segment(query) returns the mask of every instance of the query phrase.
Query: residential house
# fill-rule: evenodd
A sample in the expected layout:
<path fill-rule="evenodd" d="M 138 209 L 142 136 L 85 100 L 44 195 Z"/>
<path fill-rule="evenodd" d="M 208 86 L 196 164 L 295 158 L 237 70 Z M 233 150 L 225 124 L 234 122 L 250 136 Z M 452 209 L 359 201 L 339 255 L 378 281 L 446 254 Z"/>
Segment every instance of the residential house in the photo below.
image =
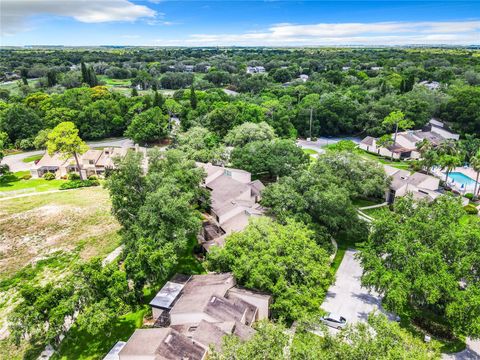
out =
<path fill-rule="evenodd" d="M 366 151 L 388 157 L 392 157 L 395 159 L 417 159 L 421 156 L 416 147 L 418 143 L 425 139 L 431 142 L 434 146 L 438 146 L 443 142 L 450 139 L 457 140 L 459 139 L 459 134 L 454 133 L 442 122 L 436 119 L 431 119 L 422 130 L 410 130 L 398 133 L 394 144 L 386 148 L 378 145 L 378 139 L 368 136 L 361 141 L 359 145 L 360 148 Z M 392 133 L 392 139 L 394 136 Z"/>
<path fill-rule="evenodd" d="M 423 81 L 419 82 L 420 85 L 425 87 L 430 90 L 436 90 L 440 89 L 441 85 L 439 82 L 435 81 Z"/>
<path fill-rule="evenodd" d="M 389 203 L 393 203 L 396 198 L 404 196 L 408 194 L 412 195 L 415 200 L 425 200 L 431 202 L 441 195 L 439 191 L 440 180 L 436 177 L 416 172 L 412 174 L 409 171 L 398 169 L 384 164 L 385 173 L 390 177 L 391 181 L 389 188 L 386 192 L 386 201 Z"/>
<path fill-rule="evenodd" d="M 265 73 L 266 71 L 264 67 L 262 66 L 247 66 L 246 71 L 247 74 L 252 74 Z"/>
<path fill-rule="evenodd" d="M 243 170 L 216 166 L 209 163 L 197 163 L 197 166 L 202 167 L 207 174 L 204 185 L 211 192 L 211 207 L 210 211 L 211 217 L 210 221 L 205 223 L 202 232 L 199 236 L 199 241 L 207 252 L 212 245 L 224 245 L 225 237 L 230 233 L 243 230 L 248 224 L 250 217 L 263 215 L 264 210 L 260 205 L 261 193 L 264 188 L 263 184 L 260 180 L 251 181 L 251 174 Z"/>
<path fill-rule="evenodd" d="M 237 287 L 232 274 L 222 274 L 194 275 L 190 277 L 177 275 L 162 288 L 151 302 L 154 324 L 154 328 L 137 330 L 118 353 L 118 360 L 151 359 L 205 359 L 211 345 L 220 352 L 224 335 L 235 335 L 246 341 L 256 332 L 251 326 L 255 321 L 268 318 L 271 301 L 271 296 Z"/>
<path fill-rule="evenodd" d="M 129 149 L 146 154 L 146 149 L 138 146 L 134 147 L 107 147 L 103 149 L 90 149 L 82 155 L 78 155 L 80 169 L 78 169 L 75 159 L 72 157 L 65 159 L 62 155 L 57 153 L 50 156 L 47 151 L 41 159 L 32 166 L 30 170 L 32 178 L 41 178 L 46 172 L 54 173 L 58 179 L 67 175 L 71 172 L 81 172 L 84 177 L 95 175 L 99 176 L 103 175 L 107 168 L 114 168 L 114 159 L 118 157 L 124 157 Z"/>
<path fill-rule="evenodd" d="M 306 82 L 309 78 L 309 76 L 305 74 L 301 74 L 298 76 L 300 77 L 298 78 L 304 82 Z"/>

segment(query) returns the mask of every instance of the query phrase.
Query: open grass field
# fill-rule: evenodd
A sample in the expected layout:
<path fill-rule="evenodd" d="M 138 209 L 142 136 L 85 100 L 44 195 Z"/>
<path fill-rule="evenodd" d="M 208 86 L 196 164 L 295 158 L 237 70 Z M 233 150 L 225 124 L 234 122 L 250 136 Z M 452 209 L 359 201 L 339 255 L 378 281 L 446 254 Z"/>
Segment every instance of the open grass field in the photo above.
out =
<path fill-rule="evenodd" d="M 56 180 L 32 179 L 24 180 L 22 176 L 30 174 L 29 170 L 4 175 L 0 177 L 0 198 L 5 197 L 9 197 L 21 194 L 32 192 L 40 192 L 52 190 L 57 190 L 64 180 Z"/>
<path fill-rule="evenodd" d="M 66 275 L 72 267 L 81 261 L 97 256 L 104 257 L 120 245 L 119 225 L 110 213 L 110 202 L 107 191 L 99 186 L 71 191 L 46 194 L 0 201 L 0 340 L 5 334 L 7 317 L 18 301 L 18 293 L 22 285 L 42 284 Z M 0 359 L 6 358 L 11 359 L 22 358 L 27 350 L 25 347 L 17 348 L 3 340 L 0 343 Z"/>
<path fill-rule="evenodd" d="M 16 80 L 16 81 L 4 83 L 0 83 L 0 88 L 3 89 L 9 90 L 11 95 L 19 95 L 20 93 L 20 89 L 19 84 L 21 84 L 21 80 Z M 32 79 L 28 80 L 29 87 L 35 88 L 36 83 L 38 83 L 38 79 Z"/>

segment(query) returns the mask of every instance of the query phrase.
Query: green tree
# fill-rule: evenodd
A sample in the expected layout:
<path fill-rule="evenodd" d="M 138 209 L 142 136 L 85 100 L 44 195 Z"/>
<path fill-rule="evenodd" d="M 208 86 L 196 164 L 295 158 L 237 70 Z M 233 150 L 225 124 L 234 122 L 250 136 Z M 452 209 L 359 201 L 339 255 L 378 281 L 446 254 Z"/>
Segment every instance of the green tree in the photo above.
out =
<path fill-rule="evenodd" d="M 190 105 L 193 110 L 195 110 L 197 108 L 197 104 L 198 102 L 197 97 L 195 91 L 195 89 L 192 84 L 190 91 Z"/>
<path fill-rule="evenodd" d="M 161 139 L 168 135 L 168 118 L 159 107 L 154 107 L 134 116 L 132 121 L 126 130 L 125 135 L 137 143 L 153 142 Z"/>
<path fill-rule="evenodd" d="M 241 147 L 251 142 L 259 141 L 272 140 L 276 137 L 274 129 L 269 125 L 265 122 L 257 123 L 259 124 L 247 122 L 242 124 L 235 127 L 228 132 L 224 139 L 225 143 L 228 145 L 236 147 Z"/>
<path fill-rule="evenodd" d="M 242 341 L 238 336 L 232 335 L 223 337 L 222 351 L 212 351 L 209 355 L 209 359 L 214 360 L 229 360 L 233 359 L 240 360 L 275 360 L 282 359 L 284 355 L 284 350 L 288 343 L 288 337 L 284 329 L 281 325 L 263 321 L 255 325 L 256 333 L 247 341 Z"/>
<path fill-rule="evenodd" d="M 386 134 L 382 136 L 375 142 L 379 145 L 378 146 L 388 149 L 394 145 L 395 143 L 395 142 L 391 136 L 390 134 Z M 391 151 L 391 160 L 393 160 L 393 151 Z"/>
<path fill-rule="evenodd" d="M 405 119 L 405 116 L 403 112 L 399 111 L 393 111 L 383 120 L 382 124 L 388 128 L 393 127 L 394 129 L 394 135 L 393 140 L 395 145 L 396 141 L 398 132 L 399 129 L 404 130 L 411 128 L 414 124 L 411 120 L 409 120 Z"/>
<path fill-rule="evenodd" d="M 306 314 L 318 313 L 321 304 L 327 287 L 331 280 L 331 273 L 329 269 L 329 260 L 327 252 L 316 243 L 315 237 L 327 236 L 321 233 L 315 234 L 304 225 L 290 220 L 284 226 L 264 217 L 251 220 L 249 226 L 243 231 L 229 235 L 224 248 L 215 247 L 208 255 L 208 267 L 212 270 L 224 272 L 232 271 L 238 283 L 249 288 L 265 291 L 273 295 L 274 300 L 271 306 L 273 317 L 291 320 L 297 319 Z"/>
<path fill-rule="evenodd" d="M 461 165 L 461 160 L 459 156 L 445 154 L 440 156 L 439 161 L 441 167 L 446 170 L 446 176 L 445 183 L 448 184 L 448 177 L 451 171 L 456 168 L 456 167 Z"/>
<path fill-rule="evenodd" d="M 112 204 L 112 212 L 121 225 L 127 229 L 131 228 L 137 220 L 139 210 L 144 201 L 146 194 L 146 183 L 143 174 L 142 164 L 143 158 L 142 154 L 137 152 L 129 151 L 123 159 L 114 159 L 115 163 L 115 168 L 107 178 L 105 185 L 109 191 Z"/>
<path fill-rule="evenodd" d="M 75 160 L 78 171 L 82 180 L 84 180 L 79 161 L 78 156 L 84 154 L 88 149 L 88 147 L 78 135 L 78 130 L 72 122 L 63 122 L 56 126 L 48 135 L 48 139 L 46 144 L 48 153 L 52 155 L 55 153 L 60 153 L 66 159 L 73 157 Z"/>
<path fill-rule="evenodd" d="M 15 103 L 0 112 L 0 130 L 7 133 L 11 142 L 14 143 L 18 140 L 34 137 L 43 126 L 43 121 L 34 110 L 20 103 Z"/>
<path fill-rule="evenodd" d="M 348 360 L 352 359 L 375 360 L 409 359 L 424 360 L 441 359 L 438 347 L 431 343 L 425 343 L 421 338 L 416 337 L 396 323 L 388 320 L 384 315 L 376 314 L 370 314 L 367 323 L 361 322 L 350 326 L 345 330 L 334 335 L 325 329 L 322 337 L 308 331 L 313 324 L 301 324 L 297 330 L 291 351 L 291 358 L 307 360 L 321 359 L 330 360 Z"/>
<path fill-rule="evenodd" d="M 191 159 L 202 162 L 216 162 L 216 160 L 221 160 L 223 149 L 219 143 L 218 137 L 213 133 L 204 127 L 196 126 L 183 133 L 178 134 L 176 139 L 177 143 L 177 148 L 187 155 Z"/>
<path fill-rule="evenodd" d="M 264 176 L 272 178 L 283 176 L 288 176 L 297 170 L 306 166 L 309 162 L 309 157 L 291 140 L 276 139 L 268 141 L 259 141 L 251 142 L 242 147 L 238 147 L 233 150 L 231 154 L 231 160 L 232 166 L 251 172 L 255 177 Z"/>
<path fill-rule="evenodd" d="M 480 286 L 477 275 L 480 270 L 480 235 L 478 219 L 463 220 L 465 213 L 459 200 L 447 195 L 439 198 L 432 203 L 414 201 L 410 196 L 396 201 L 393 211 L 382 212 L 375 221 L 366 245 L 359 255 L 363 267 L 362 284 L 379 292 L 383 298 L 383 305 L 389 310 L 406 317 L 417 318 L 439 319 L 436 323 L 445 324 L 457 335 L 466 335 L 477 339 L 480 335 L 480 308 L 477 304 L 480 300 Z"/>
<path fill-rule="evenodd" d="M 474 197 L 476 197 L 478 196 L 477 187 L 478 189 L 478 184 L 480 173 L 480 148 L 477 153 L 473 156 L 470 159 L 470 165 L 475 172 L 476 170 L 476 180 L 474 190 Z"/>

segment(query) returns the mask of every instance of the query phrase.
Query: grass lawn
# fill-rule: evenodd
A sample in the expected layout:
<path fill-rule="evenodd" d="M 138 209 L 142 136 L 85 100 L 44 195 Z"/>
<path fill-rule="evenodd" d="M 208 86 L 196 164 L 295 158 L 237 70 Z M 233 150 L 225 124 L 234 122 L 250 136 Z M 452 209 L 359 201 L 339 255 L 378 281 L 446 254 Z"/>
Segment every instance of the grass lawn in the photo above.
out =
<path fill-rule="evenodd" d="M 106 85 L 116 87 L 114 86 L 129 87 L 131 86 L 131 80 L 129 79 L 112 79 L 105 75 L 100 75 L 99 78 L 99 80 L 105 82 Z"/>
<path fill-rule="evenodd" d="M 12 196 L 16 194 L 31 192 L 40 192 L 45 191 L 54 190 L 58 189 L 60 185 L 65 181 L 61 180 L 55 180 L 33 179 L 25 180 L 21 177 L 30 173 L 27 171 L 18 172 L 4 175 L 0 177 L 0 197 L 7 197 Z"/>
<path fill-rule="evenodd" d="M 336 237 L 337 247 L 337 251 L 335 256 L 331 264 L 331 269 L 334 275 L 336 273 L 342 261 L 346 251 L 350 248 L 356 249 L 362 246 L 362 243 L 355 242 L 355 239 L 349 238 L 345 233 L 341 233 Z"/>
<path fill-rule="evenodd" d="M 40 160 L 43 156 L 45 154 L 37 154 L 39 155 L 34 155 L 24 158 L 22 161 L 25 163 L 34 162 L 32 161 Z"/>
<path fill-rule="evenodd" d="M 384 207 L 370 209 L 366 209 L 362 210 L 361 211 L 367 215 L 375 219 L 376 218 L 382 213 L 386 211 L 390 211 L 389 207 L 388 206 L 384 206 Z"/>
<path fill-rule="evenodd" d="M 126 341 L 136 329 L 142 327 L 144 315 L 148 313 L 149 309 L 148 305 L 143 305 L 137 311 L 129 313 L 116 319 L 110 327 L 111 333 L 102 333 L 96 336 L 91 335 L 84 331 L 82 331 L 74 325 L 71 329 L 68 335 L 62 343 L 59 350 L 51 359 L 56 360 L 61 359 L 65 360 L 88 359 L 101 359 L 113 346 L 118 341 Z"/>
<path fill-rule="evenodd" d="M 373 200 L 367 199 L 356 199 L 352 201 L 352 202 L 355 207 L 358 208 L 364 207 L 371 206 L 383 203 L 383 199 L 377 199 Z"/>
<path fill-rule="evenodd" d="M 43 284 L 66 275 L 80 262 L 96 256 L 104 257 L 120 245 L 119 225 L 110 212 L 110 203 L 108 192 L 100 187 L 91 187 L 68 192 L 60 192 L 0 201 L 0 233 L 2 237 L 0 256 L 0 329 L 5 325 L 5 321 L 18 301 L 18 294 L 21 286 Z M 39 354 L 24 342 L 19 349 L 6 341 L 1 341 L 0 346 L 0 359 L 18 359 Z M 126 318 L 123 323 L 127 324 L 132 319 Z"/>
<path fill-rule="evenodd" d="M 396 160 L 392 161 L 390 159 L 379 156 L 365 151 L 360 149 L 358 149 L 360 155 L 365 158 L 368 159 L 376 161 L 386 165 L 389 165 L 396 168 L 405 170 L 409 170 L 410 164 L 410 162 L 401 160 L 395 161 Z"/>

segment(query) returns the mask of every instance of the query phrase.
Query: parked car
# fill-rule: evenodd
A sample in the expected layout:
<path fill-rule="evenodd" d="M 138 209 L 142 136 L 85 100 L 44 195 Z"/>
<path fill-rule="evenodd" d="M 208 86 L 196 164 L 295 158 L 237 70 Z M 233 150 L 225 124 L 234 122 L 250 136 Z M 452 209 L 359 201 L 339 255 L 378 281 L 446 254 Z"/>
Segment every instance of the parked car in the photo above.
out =
<path fill-rule="evenodd" d="M 321 317 L 321 321 L 328 326 L 341 330 L 342 329 L 347 326 L 347 320 L 343 317 L 337 314 L 331 313 L 328 314 L 328 315 Z"/>

